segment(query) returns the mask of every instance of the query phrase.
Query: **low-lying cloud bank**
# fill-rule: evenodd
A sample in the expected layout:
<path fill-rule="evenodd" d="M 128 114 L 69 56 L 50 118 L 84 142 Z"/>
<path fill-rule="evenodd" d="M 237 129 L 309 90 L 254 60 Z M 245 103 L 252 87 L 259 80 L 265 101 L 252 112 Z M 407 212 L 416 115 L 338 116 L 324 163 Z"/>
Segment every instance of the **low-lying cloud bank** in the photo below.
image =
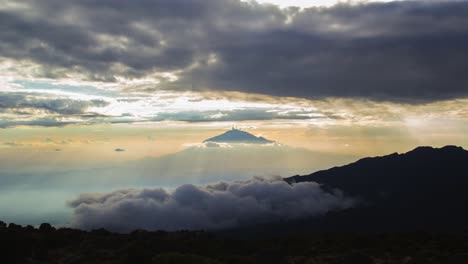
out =
<path fill-rule="evenodd" d="M 103 227 L 115 231 L 126 232 L 136 229 L 162 230 L 199 229 L 218 229 L 260 223 L 298 219 L 323 214 L 331 210 L 338 210 L 351 207 L 356 202 L 352 199 L 345 197 L 338 191 L 332 193 L 324 192 L 316 182 L 297 183 L 290 185 L 280 178 L 272 179 L 255 178 L 244 181 L 222 182 L 210 185 L 198 186 L 189 184 L 180 186 L 173 191 L 168 191 L 160 188 L 150 189 L 126 189 L 103 194 L 83 194 L 67 204 L 74 209 L 72 224 L 76 228 L 91 229 Z"/>

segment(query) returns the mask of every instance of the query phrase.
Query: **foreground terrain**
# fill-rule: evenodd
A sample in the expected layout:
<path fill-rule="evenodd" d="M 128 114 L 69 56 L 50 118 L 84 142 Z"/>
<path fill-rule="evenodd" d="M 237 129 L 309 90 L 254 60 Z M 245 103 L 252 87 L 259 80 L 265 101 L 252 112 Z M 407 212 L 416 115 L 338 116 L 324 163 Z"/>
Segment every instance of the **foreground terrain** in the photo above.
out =
<path fill-rule="evenodd" d="M 118 234 L 109 232 L 103 229 L 89 232 L 71 229 L 56 229 L 45 223 L 38 229 L 11 224 L 0 226 L 0 246 L 2 254 L 2 263 L 201 263 L 205 264 L 214 263 L 359 263 L 468 263 L 468 232 L 456 234 L 440 234 L 419 232 L 409 233 L 363 234 L 341 233 L 292 235 L 287 237 L 263 239 L 237 239 L 222 237 L 217 234 L 197 231 L 161 232 L 135 231 L 129 234 Z"/>

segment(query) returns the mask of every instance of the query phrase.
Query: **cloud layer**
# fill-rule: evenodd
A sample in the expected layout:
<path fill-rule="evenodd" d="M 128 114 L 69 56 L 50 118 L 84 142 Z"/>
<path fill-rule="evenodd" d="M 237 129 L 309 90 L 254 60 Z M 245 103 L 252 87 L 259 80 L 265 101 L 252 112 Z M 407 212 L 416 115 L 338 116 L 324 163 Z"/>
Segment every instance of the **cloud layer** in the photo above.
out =
<path fill-rule="evenodd" d="M 412 102 L 430 101 L 466 97 L 468 80 L 464 71 L 468 65 L 468 2 L 462 1 L 409 1 L 352 5 L 341 4 L 329 8 L 281 9 L 276 6 L 230 0 L 187 0 L 87 1 L 77 0 L 69 1 L 46 0 L 42 1 L 23 1 L 17 4 L 3 2 L 0 11 L 0 55 L 3 68 L 8 65 L 20 76 L 73 79 L 110 82 L 149 80 L 143 87 L 146 92 L 153 89 L 198 90 L 221 90 L 251 92 L 273 95 L 310 98 L 343 97 Z"/>
<path fill-rule="evenodd" d="M 68 98 L 53 98 L 41 96 L 31 93 L 8 93 L 0 92 L 0 111 L 3 112 L 8 111 L 21 114 L 34 114 L 40 111 L 44 111 L 48 113 L 67 115 L 74 115 L 93 114 L 88 112 L 87 111 L 89 107 L 103 107 L 108 105 L 107 101 L 99 100 L 75 100 Z"/>
<path fill-rule="evenodd" d="M 354 201 L 344 197 L 339 191 L 333 194 L 324 192 L 317 183 L 309 182 L 290 185 L 280 179 L 270 180 L 255 178 L 251 180 L 231 182 L 222 182 L 206 186 L 183 185 L 171 192 L 161 189 L 127 189 L 104 194 L 83 194 L 68 204 L 74 209 L 72 224 L 76 227 L 90 229 L 103 227 L 116 231 L 124 232 L 142 228 L 152 230 L 209 229 L 218 229 L 250 224 L 296 219 L 322 214 L 328 211 L 342 209 L 352 206 Z"/>

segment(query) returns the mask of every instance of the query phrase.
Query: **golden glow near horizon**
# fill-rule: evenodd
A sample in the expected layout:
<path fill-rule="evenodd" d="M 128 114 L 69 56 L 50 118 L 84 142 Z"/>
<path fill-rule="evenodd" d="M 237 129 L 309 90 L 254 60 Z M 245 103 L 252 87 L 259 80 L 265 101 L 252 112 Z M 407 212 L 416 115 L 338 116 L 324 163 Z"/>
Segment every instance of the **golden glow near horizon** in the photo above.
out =
<path fill-rule="evenodd" d="M 332 123 L 323 122 L 284 120 L 212 122 L 189 123 L 177 121 L 129 123 L 119 124 L 71 125 L 63 127 L 14 127 L 0 130 L 0 154 L 3 160 L 19 161 L 34 163 L 48 162 L 51 157 L 57 157 L 54 162 L 73 163 L 93 163 L 141 159 L 147 157 L 156 157 L 180 151 L 190 144 L 201 142 L 205 139 L 224 132 L 232 126 L 236 126 L 257 135 L 291 146 L 332 153 L 346 153 L 360 156 L 381 155 L 396 151 L 403 152 L 420 145 L 442 146 L 449 144 L 460 145 L 466 148 L 468 144 L 467 136 L 468 122 L 439 117 L 409 117 L 399 121 L 375 121 L 374 125 L 367 120 L 361 124 L 352 120 L 342 120 Z M 115 152 L 115 149 L 125 149 L 121 152 Z M 80 159 L 76 160 L 77 155 Z"/>
<path fill-rule="evenodd" d="M 22 109 L 23 113 L 8 112 L 0 113 L 6 123 L 23 119 L 26 125 L 18 123 L 0 130 L 0 157 L 10 165 L 22 163 L 37 164 L 59 163 L 65 166 L 78 166 L 82 164 L 98 164 L 102 162 L 119 162 L 161 156 L 183 150 L 188 145 L 201 142 L 234 126 L 290 146 L 330 153 L 342 153 L 363 156 L 381 155 L 393 152 L 403 152 L 420 145 L 442 146 L 450 144 L 468 147 L 468 117 L 467 100 L 463 99 L 411 105 L 352 99 L 340 99 L 312 100 L 227 92 L 219 93 L 158 92 L 138 95 L 121 93 L 117 96 L 104 94 L 92 98 L 68 96 L 63 98 L 79 98 L 84 102 L 97 99 L 111 102 L 107 105 L 86 110 L 98 115 L 90 119 L 79 114 L 70 116 L 59 113 L 50 113 L 49 109 L 33 108 L 33 100 L 38 100 L 41 106 L 47 99 L 60 97 L 68 93 L 81 94 L 78 88 L 73 87 L 72 92 L 42 88 L 38 91 L 29 89 L 28 94 L 31 107 Z M 40 121 L 52 117 L 56 118 L 42 126 Z M 69 124 L 59 124 L 63 120 L 72 122 Z M 116 152 L 115 148 L 126 150 Z M 32 125 L 36 119 L 38 125 Z M 20 92 L 26 88 L 18 88 Z"/>

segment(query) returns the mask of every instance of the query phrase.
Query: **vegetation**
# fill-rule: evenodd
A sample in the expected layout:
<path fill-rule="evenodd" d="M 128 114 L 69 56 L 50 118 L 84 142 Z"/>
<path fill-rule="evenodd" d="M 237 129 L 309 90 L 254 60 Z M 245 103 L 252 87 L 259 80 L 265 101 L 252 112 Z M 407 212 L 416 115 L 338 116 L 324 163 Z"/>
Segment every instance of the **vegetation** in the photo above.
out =
<path fill-rule="evenodd" d="M 153 232 L 138 230 L 128 234 L 112 233 L 103 229 L 95 230 L 89 232 L 66 228 L 56 229 L 48 224 L 43 224 L 37 229 L 31 226 L 22 226 L 0 222 L 0 245 L 3 263 L 156 263 L 160 264 L 171 263 L 217 264 L 224 263 L 289 263 L 293 264 L 348 263 L 364 264 L 369 263 L 468 263 L 468 233 L 452 234 L 417 233 L 360 234 L 345 233 L 341 234 L 306 234 L 293 236 L 272 238 L 242 239 L 222 237 L 216 234 L 201 231 Z"/>

